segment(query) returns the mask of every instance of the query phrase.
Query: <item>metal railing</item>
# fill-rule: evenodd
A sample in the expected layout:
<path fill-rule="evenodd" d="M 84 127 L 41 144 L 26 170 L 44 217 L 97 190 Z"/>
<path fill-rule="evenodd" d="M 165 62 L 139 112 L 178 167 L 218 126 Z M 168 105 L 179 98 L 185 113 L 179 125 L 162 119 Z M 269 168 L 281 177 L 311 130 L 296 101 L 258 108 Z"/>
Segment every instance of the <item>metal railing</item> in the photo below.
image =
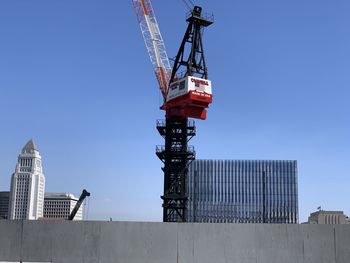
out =
<path fill-rule="evenodd" d="M 156 127 L 166 127 L 166 120 L 162 119 L 158 119 L 157 121 L 156 119 Z M 195 121 L 193 120 L 188 120 L 187 123 L 187 127 L 191 128 L 195 127 Z"/>
<path fill-rule="evenodd" d="M 171 147 L 171 152 L 184 152 L 193 153 L 195 152 L 194 148 L 195 147 L 191 145 L 184 149 L 184 147 L 175 145 Z M 165 146 L 163 145 L 157 145 L 156 148 L 156 153 L 161 153 L 165 151 Z"/>
<path fill-rule="evenodd" d="M 200 18 L 213 22 L 214 22 L 214 14 L 212 13 L 205 12 L 201 12 Z M 192 10 L 186 13 L 186 19 L 188 19 L 193 16 L 194 17 L 199 17 L 195 14 L 193 14 L 193 10 Z"/>

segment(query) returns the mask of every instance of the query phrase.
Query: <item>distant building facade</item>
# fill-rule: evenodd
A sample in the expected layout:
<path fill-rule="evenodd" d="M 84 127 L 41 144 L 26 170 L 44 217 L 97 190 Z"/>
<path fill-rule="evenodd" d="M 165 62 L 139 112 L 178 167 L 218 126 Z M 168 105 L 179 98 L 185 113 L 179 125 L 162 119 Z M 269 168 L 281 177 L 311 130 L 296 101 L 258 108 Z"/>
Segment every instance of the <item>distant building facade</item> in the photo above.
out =
<path fill-rule="evenodd" d="M 59 219 L 68 219 L 68 217 L 72 211 L 76 204 L 78 200 L 73 194 L 63 193 L 45 193 L 44 208 L 44 218 Z M 79 209 L 74 218 L 74 220 L 83 220 L 83 204 Z"/>
<path fill-rule="evenodd" d="M 45 178 L 43 174 L 42 167 L 41 157 L 37 148 L 33 140 L 29 140 L 22 150 L 18 158 L 15 172 L 12 176 L 11 181 L 10 198 L 9 215 L 9 219 L 22 219 L 35 220 L 43 216 L 45 183 Z"/>
<path fill-rule="evenodd" d="M 349 222 L 349 218 L 345 215 L 343 211 L 331 211 L 319 210 L 319 211 L 311 213 L 308 219 L 307 223 L 312 224 L 348 224 Z"/>
<path fill-rule="evenodd" d="M 215 222 L 219 223 L 223 222 L 242 223 L 298 223 L 298 195 L 297 172 L 297 161 L 279 160 L 195 160 L 190 164 L 187 182 L 187 190 L 188 194 L 187 211 L 186 217 L 188 222 Z"/>
<path fill-rule="evenodd" d="M 10 195 L 9 191 L 2 191 L 4 192 L 0 192 L 0 219 L 8 219 L 9 203 L 9 195 Z"/>

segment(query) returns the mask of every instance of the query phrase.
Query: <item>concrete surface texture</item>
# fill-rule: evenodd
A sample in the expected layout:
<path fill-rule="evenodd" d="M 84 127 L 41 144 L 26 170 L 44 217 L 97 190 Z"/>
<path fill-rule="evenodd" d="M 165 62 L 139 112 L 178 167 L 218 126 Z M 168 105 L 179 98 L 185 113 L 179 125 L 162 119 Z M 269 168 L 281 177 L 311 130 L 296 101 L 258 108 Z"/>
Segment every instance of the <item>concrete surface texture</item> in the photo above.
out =
<path fill-rule="evenodd" d="M 98 222 L 88 221 L 82 222 L 60 221 L 18 221 L 0 220 L 0 262 L 40 262 L 75 263 L 189 263 L 332 263 L 350 263 L 350 225 L 281 225 L 259 224 L 216 224 L 194 223 L 150 223 L 128 222 Z"/>

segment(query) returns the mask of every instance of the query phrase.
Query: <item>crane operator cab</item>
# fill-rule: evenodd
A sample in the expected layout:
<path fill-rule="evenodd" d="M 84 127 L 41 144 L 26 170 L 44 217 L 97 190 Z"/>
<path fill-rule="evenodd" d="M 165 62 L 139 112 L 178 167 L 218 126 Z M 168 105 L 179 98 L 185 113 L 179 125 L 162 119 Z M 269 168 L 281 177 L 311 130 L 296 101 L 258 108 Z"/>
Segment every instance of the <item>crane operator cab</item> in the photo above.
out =
<path fill-rule="evenodd" d="M 166 103 L 162 106 L 172 115 L 175 114 L 179 114 L 185 117 L 190 117 L 202 119 L 206 118 L 206 109 L 212 101 L 212 85 L 210 80 L 200 78 L 192 76 L 188 76 L 176 80 L 169 85 Z"/>

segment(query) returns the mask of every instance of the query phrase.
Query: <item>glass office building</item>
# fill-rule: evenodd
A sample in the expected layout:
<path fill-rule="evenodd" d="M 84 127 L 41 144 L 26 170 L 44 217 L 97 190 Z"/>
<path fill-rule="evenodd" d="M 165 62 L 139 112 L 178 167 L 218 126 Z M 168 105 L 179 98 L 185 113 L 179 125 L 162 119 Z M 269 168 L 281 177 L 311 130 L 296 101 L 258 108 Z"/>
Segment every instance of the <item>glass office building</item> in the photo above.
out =
<path fill-rule="evenodd" d="M 243 223 L 298 223 L 298 198 L 297 175 L 297 162 L 286 160 L 194 160 L 190 166 L 187 181 L 188 199 L 186 216 L 188 222 L 215 222 L 220 223 L 224 222 Z"/>

